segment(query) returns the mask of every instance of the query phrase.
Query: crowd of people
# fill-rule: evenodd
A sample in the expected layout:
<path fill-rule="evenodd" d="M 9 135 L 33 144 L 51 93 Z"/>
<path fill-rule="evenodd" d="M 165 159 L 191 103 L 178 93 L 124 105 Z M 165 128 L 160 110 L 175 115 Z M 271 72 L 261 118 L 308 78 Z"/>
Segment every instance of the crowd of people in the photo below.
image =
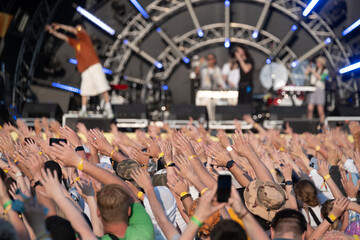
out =
<path fill-rule="evenodd" d="M 113 124 L 110 133 L 103 133 L 97 129 L 87 129 L 84 124 L 78 123 L 77 132 L 54 121 L 49 122 L 46 118 L 36 120 L 34 129 L 30 129 L 20 118 L 16 122 L 16 127 L 5 123 L 0 130 L 1 173 L 0 188 L 0 239 L 162 239 L 251 239 L 255 240 L 278 239 L 360 239 L 360 207 L 358 201 L 360 158 L 360 125 L 356 122 L 348 123 L 352 136 L 340 129 L 328 129 L 316 135 L 308 133 L 300 135 L 293 133 L 291 128 L 287 126 L 285 135 L 276 130 L 266 130 L 246 115 L 243 119 L 253 125 L 258 134 L 250 132 L 242 133 L 240 123 L 235 120 L 236 132 L 230 136 L 218 129 L 216 137 L 210 135 L 202 125 L 195 127 L 191 122 L 181 130 L 170 129 L 166 124 L 161 128 L 151 124 L 146 132 L 138 129 L 132 136 L 119 131 Z M 220 194 L 227 194 L 218 183 L 219 175 L 230 175 L 232 180 L 227 197 Z"/>

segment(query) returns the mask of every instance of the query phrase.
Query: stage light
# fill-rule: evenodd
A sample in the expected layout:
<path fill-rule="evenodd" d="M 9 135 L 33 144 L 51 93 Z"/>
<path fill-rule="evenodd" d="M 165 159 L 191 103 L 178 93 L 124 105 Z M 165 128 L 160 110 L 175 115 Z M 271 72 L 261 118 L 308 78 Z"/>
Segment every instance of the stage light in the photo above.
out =
<path fill-rule="evenodd" d="M 148 14 L 145 10 L 139 3 L 138 1 L 134 0 L 130 0 L 130 1 L 135 7 L 142 15 L 145 19 L 149 19 L 149 15 Z"/>
<path fill-rule="evenodd" d="M 355 70 L 360 68 L 360 62 L 359 62 L 352 64 L 346 67 L 340 69 L 339 72 L 341 74 L 342 74 Z"/>
<path fill-rule="evenodd" d="M 229 48 L 230 46 L 230 39 L 226 38 L 228 39 L 225 39 L 224 46 L 225 48 Z"/>
<path fill-rule="evenodd" d="M 359 26 L 360 26 L 360 19 L 359 19 L 351 25 L 342 32 L 342 35 L 345 36 L 351 32 L 352 31 Z"/>
<path fill-rule="evenodd" d="M 77 93 L 81 94 L 79 93 L 81 92 L 80 89 L 70 86 L 54 82 L 52 82 L 52 86 L 57 88 L 72 92 Z"/>
<path fill-rule="evenodd" d="M 162 31 L 161 28 L 157 28 L 156 30 L 157 32 L 161 32 Z"/>
<path fill-rule="evenodd" d="M 111 35 L 115 35 L 115 30 L 110 27 L 99 19 L 86 10 L 79 6 L 77 6 L 76 9 L 79 13 L 98 26 Z"/>
<path fill-rule="evenodd" d="M 162 63 L 161 63 L 157 61 L 153 64 L 159 69 L 163 68 L 163 67 Z"/>
<path fill-rule="evenodd" d="M 296 60 L 292 62 L 291 65 L 294 69 L 298 64 L 298 60 Z"/>
<path fill-rule="evenodd" d="M 224 5 L 225 3 L 225 7 L 229 7 L 230 5 L 230 0 L 225 0 Z"/>
<path fill-rule="evenodd" d="M 252 36 L 254 39 L 258 38 L 259 33 L 256 29 L 252 34 Z"/>
<path fill-rule="evenodd" d="M 204 34 L 201 28 L 198 28 L 197 31 L 198 36 L 201 38 L 205 35 Z"/>
<path fill-rule="evenodd" d="M 123 44 L 127 45 L 129 42 L 127 39 L 124 39 L 123 42 Z"/>
<path fill-rule="evenodd" d="M 282 51 L 284 46 L 292 39 L 295 33 L 295 32 L 298 28 L 298 26 L 297 25 L 293 25 L 290 30 L 289 30 L 285 36 L 281 41 L 278 46 L 274 49 L 270 55 L 272 58 L 276 57 L 279 53 L 280 52 Z"/>
<path fill-rule="evenodd" d="M 167 85 L 163 85 L 162 88 L 164 91 L 168 90 L 168 86 Z"/>
<path fill-rule="evenodd" d="M 269 57 L 267 60 L 266 58 L 266 63 L 269 64 L 271 63 L 271 59 Z"/>
<path fill-rule="evenodd" d="M 319 1 L 320 0 L 312 0 L 307 6 L 303 12 L 302 14 L 304 17 L 308 16 L 308 14 L 312 11 L 315 6 Z"/>
<path fill-rule="evenodd" d="M 330 37 L 329 37 L 325 39 L 324 43 L 327 44 L 331 43 L 331 41 L 332 41 Z"/>
<path fill-rule="evenodd" d="M 297 30 L 298 28 L 298 26 L 294 24 L 291 28 L 291 32 L 292 30 L 293 32 Z"/>
<path fill-rule="evenodd" d="M 106 68 L 102 68 L 102 69 L 105 74 L 112 75 L 112 71 L 111 70 Z M 77 65 L 77 60 L 72 58 L 70 58 L 69 61 L 69 63 L 76 65 Z"/>
<path fill-rule="evenodd" d="M 190 62 L 189 58 L 185 57 L 182 58 L 182 59 L 184 63 L 188 64 Z"/>

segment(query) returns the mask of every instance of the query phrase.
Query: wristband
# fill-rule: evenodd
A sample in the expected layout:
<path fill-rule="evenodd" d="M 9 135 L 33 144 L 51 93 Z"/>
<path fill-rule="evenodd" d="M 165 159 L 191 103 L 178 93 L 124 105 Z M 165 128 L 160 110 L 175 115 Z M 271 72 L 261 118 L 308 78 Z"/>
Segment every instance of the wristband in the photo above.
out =
<path fill-rule="evenodd" d="M 158 156 L 158 160 L 159 159 L 164 156 L 164 153 L 162 152 L 160 152 Z"/>
<path fill-rule="evenodd" d="M 76 153 L 78 151 L 84 151 L 84 147 L 82 146 L 77 146 L 75 149 Z"/>
<path fill-rule="evenodd" d="M 186 195 L 190 193 L 188 192 L 182 192 L 180 195 L 180 197 L 184 197 Z"/>
<path fill-rule="evenodd" d="M 175 163 L 173 162 L 171 162 L 167 164 L 166 167 L 171 167 L 175 166 Z"/>
<path fill-rule="evenodd" d="M 185 200 L 186 198 L 191 197 L 191 194 L 189 193 L 185 195 L 180 198 L 181 201 Z"/>
<path fill-rule="evenodd" d="M 192 158 L 197 157 L 197 155 L 192 155 L 188 158 L 189 162 Z"/>
<path fill-rule="evenodd" d="M 326 215 L 325 220 L 326 220 L 331 224 L 333 224 L 335 222 L 333 221 L 327 216 Z"/>
<path fill-rule="evenodd" d="M 5 202 L 3 206 L 3 208 L 4 210 L 8 208 L 12 203 L 12 200 L 9 200 Z"/>
<path fill-rule="evenodd" d="M 113 155 L 116 151 L 116 149 L 115 149 L 111 152 L 110 157 L 113 158 Z"/>
<path fill-rule="evenodd" d="M 235 162 L 233 161 L 235 160 L 229 160 L 226 164 L 226 168 L 229 170 L 233 167 Z"/>
<path fill-rule="evenodd" d="M 260 125 L 257 123 L 256 123 L 252 126 L 255 128 L 256 128 Z"/>
<path fill-rule="evenodd" d="M 200 136 L 196 141 L 199 143 L 203 140 L 202 139 Z"/>
<path fill-rule="evenodd" d="M 208 189 L 208 187 L 206 187 L 201 191 L 200 195 L 202 196 Z"/>
<path fill-rule="evenodd" d="M 193 223 L 194 223 L 200 228 L 203 224 L 194 214 L 190 219 Z"/>
<path fill-rule="evenodd" d="M 285 187 L 287 185 L 293 185 L 293 182 L 291 181 L 286 181 L 285 183 Z"/>
<path fill-rule="evenodd" d="M 9 170 L 6 169 L 2 170 L 6 173 L 8 173 Z"/>
<path fill-rule="evenodd" d="M 318 146 L 317 145 L 315 149 L 317 153 L 318 152 L 319 152 L 321 148 L 319 145 Z"/>
<path fill-rule="evenodd" d="M 276 175 L 277 171 L 274 169 L 270 170 L 271 173 L 275 173 Z"/>
<path fill-rule="evenodd" d="M 142 197 L 144 193 L 140 191 L 139 191 L 137 195 L 138 199 L 142 200 L 141 199 L 141 197 Z"/>
<path fill-rule="evenodd" d="M 38 185 L 42 186 L 41 182 L 39 180 L 37 181 L 36 181 L 33 187 L 34 189 L 38 186 L 40 186 Z"/>
<path fill-rule="evenodd" d="M 78 170 L 82 171 L 83 169 L 83 163 L 84 159 L 82 157 L 77 167 Z"/>
<path fill-rule="evenodd" d="M 280 147 L 280 152 L 281 152 L 285 151 L 285 147 L 283 146 Z"/>
<path fill-rule="evenodd" d="M 348 197 L 348 199 L 352 202 L 357 202 L 357 198 L 355 196 L 354 198 Z"/>
<path fill-rule="evenodd" d="M 41 151 L 37 152 L 41 155 L 43 154 Z"/>
<path fill-rule="evenodd" d="M 234 149 L 230 146 L 229 146 L 225 149 L 229 152 L 230 152 Z"/>
<path fill-rule="evenodd" d="M 15 177 L 17 178 L 23 176 L 22 172 L 17 172 L 19 173 L 16 173 Z"/>
<path fill-rule="evenodd" d="M 18 160 L 16 158 L 14 161 L 14 165 L 15 163 L 17 166 Z"/>
<path fill-rule="evenodd" d="M 331 213 L 327 216 L 334 222 L 337 218 L 334 214 Z"/>
<path fill-rule="evenodd" d="M 328 173 L 327 176 L 326 174 L 323 178 L 325 181 L 331 177 Z"/>

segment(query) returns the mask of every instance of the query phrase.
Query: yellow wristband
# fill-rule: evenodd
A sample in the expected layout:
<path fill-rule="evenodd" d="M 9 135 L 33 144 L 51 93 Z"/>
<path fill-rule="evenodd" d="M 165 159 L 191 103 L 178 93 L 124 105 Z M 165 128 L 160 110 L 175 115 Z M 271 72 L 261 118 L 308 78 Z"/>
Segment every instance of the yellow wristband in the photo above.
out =
<path fill-rule="evenodd" d="M 189 162 L 192 158 L 197 157 L 197 155 L 192 155 L 188 158 Z"/>
<path fill-rule="evenodd" d="M 275 173 L 277 173 L 277 171 L 273 169 L 271 170 L 270 171 L 270 172 Z"/>
<path fill-rule="evenodd" d="M 9 170 L 4 169 L 3 171 L 6 173 L 8 173 Z"/>
<path fill-rule="evenodd" d="M 83 169 L 83 163 L 84 159 L 82 157 L 77 167 L 78 170 L 82 171 Z"/>
<path fill-rule="evenodd" d="M 330 178 L 331 176 L 328 174 L 324 176 L 323 179 L 326 180 Z"/>
<path fill-rule="evenodd" d="M 336 216 L 331 213 L 327 216 L 333 221 L 334 221 L 338 218 Z"/>
<path fill-rule="evenodd" d="M 43 154 L 41 151 L 37 152 L 41 155 Z"/>
<path fill-rule="evenodd" d="M 77 177 L 74 179 L 74 183 L 78 181 L 80 181 L 80 177 Z"/>
<path fill-rule="evenodd" d="M 168 162 L 170 163 L 166 164 L 166 167 L 170 167 L 168 166 L 174 162 Z"/>
<path fill-rule="evenodd" d="M 110 155 L 112 159 L 113 157 L 113 155 L 116 150 L 115 148 L 111 153 Z"/>
<path fill-rule="evenodd" d="M 318 144 L 318 147 L 317 145 L 315 149 L 318 153 L 319 152 L 321 148 Z"/>
<path fill-rule="evenodd" d="M 199 143 L 203 140 L 202 139 L 200 136 L 196 141 Z"/>
<path fill-rule="evenodd" d="M 188 192 L 182 192 L 180 195 L 180 197 L 184 197 L 186 195 L 190 193 Z"/>
<path fill-rule="evenodd" d="M 206 186 L 201 192 L 201 197 L 208 189 Z"/>
<path fill-rule="evenodd" d="M 260 125 L 257 123 L 256 123 L 252 126 L 255 128 L 256 128 Z"/>
<path fill-rule="evenodd" d="M 160 154 L 159 152 L 158 159 L 159 159 L 164 156 L 164 153 L 162 151 Z"/>
<path fill-rule="evenodd" d="M 142 200 L 141 199 L 141 197 L 142 197 L 144 193 L 140 191 L 139 191 L 137 195 L 138 199 Z"/>
<path fill-rule="evenodd" d="M 285 151 L 285 147 L 283 146 L 280 147 L 280 152 L 281 152 Z"/>

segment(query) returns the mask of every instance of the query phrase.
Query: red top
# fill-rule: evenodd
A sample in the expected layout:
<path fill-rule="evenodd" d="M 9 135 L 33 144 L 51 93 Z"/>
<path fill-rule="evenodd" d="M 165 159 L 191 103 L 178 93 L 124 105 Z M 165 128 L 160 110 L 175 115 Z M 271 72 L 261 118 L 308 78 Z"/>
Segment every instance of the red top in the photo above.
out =
<path fill-rule="evenodd" d="M 74 48 L 76 54 L 77 64 L 78 71 L 81 73 L 83 72 L 89 67 L 97 63 L 99 63 L 99 60 L 97 55 L 95 51 L 91 40 L 88 34 L 83 30 L 82 31 L 78 31 L 76 37 L 78 38 L 74 38 L 68 37 L 68 41 L 70 45 Z"/>

